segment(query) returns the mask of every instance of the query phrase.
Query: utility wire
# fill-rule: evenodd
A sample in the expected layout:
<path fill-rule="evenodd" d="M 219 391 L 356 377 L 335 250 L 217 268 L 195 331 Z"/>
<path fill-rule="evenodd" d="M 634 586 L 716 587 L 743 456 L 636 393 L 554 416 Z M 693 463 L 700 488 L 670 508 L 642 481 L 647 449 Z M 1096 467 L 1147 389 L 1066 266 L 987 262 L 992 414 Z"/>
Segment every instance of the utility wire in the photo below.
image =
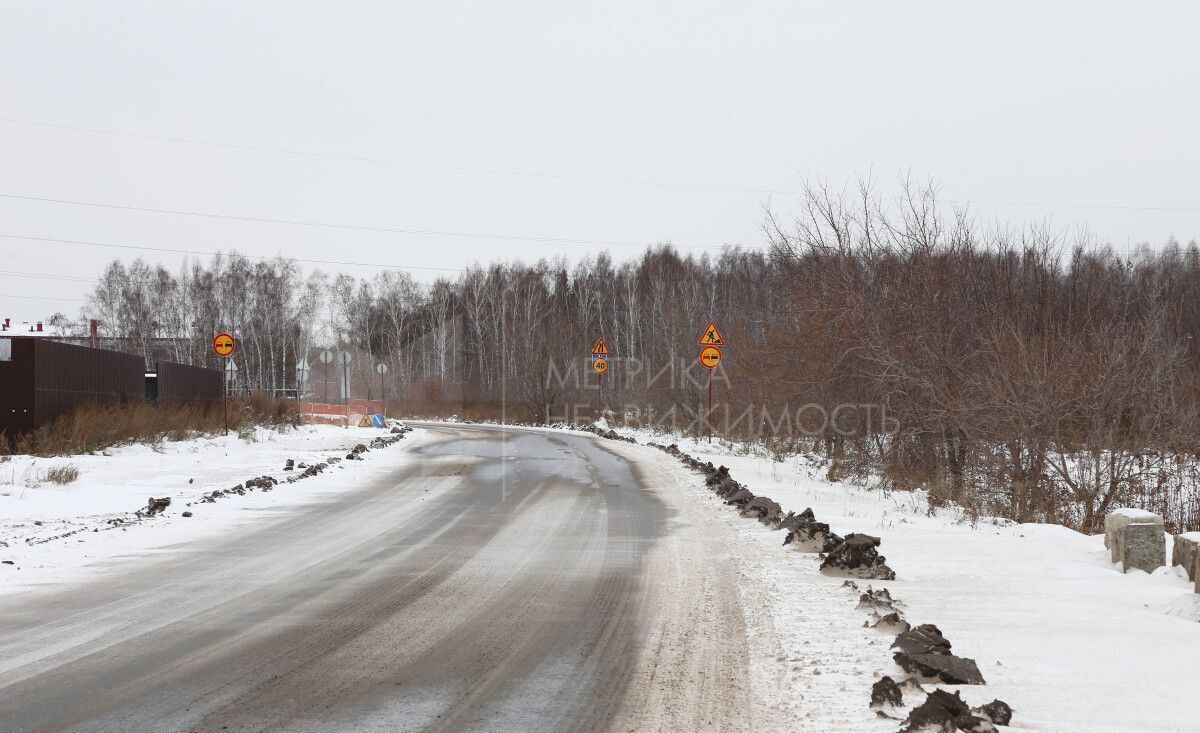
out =
<path fill-rule="evenodd" d="M 530 235 L 514 235 L 415 229 L 385 226 L 322 222 L 238 215 L 178 209 L 169 209 L 70 199 L 64 199 L 9 193 L 0 193 L 0 198 L 22 201 L 139 212 L 245 222 L 275 224 L 325 229 L 335 229 L 368 232 L 475 239 L 486 239 L 595 246 L 627 246 L 645 248 L 652 248 L 666 243 L 642 242 L 618 240 L 577 239 Z M 679 248 L 704 249 L 722 249 L 728 245 L 671 244 Z"/>
<path fill-rule="evenodd" d="M 388 264 L 364 262 L 301 258 L 286 256 L 245 255 L 240 253 L 224 252 L 216 250 L 189 249 L 136 245 L 117 243 L 67 239 L 0 233 L 0 238 L 24 241 L 133 250 L 161 252 L 190 255 L 225 256 L 233 258 L 255 259 L 264 261 L 279 259 L 300 263 L 313 264 L 372 267 L 385 269 L 454 272 L 464 272 L 466 268 L 458 268 Z"/>
<path fill-rule="evenodd" d="M 573 175 L 522 170 L 475 167 L 387 158 L 329 153 L 268 146 L 245 145 L 198 139 L 146 134 L 14 118 L 0 117 L 0 122 L 10 124 L 130 138 L 134 139 L 314 158 L 444 170 L 467 173 L 524 177 L 553 180 L 727 192 L 801 196 L 804 192 L 793 190 L 736 186 L 722 186 L 674 182 Z M 1200 212 L 1200 208 L 1109 204 L 1026 202 L 1012 201 L 958 199 L 945 199 L 949 203 L 962 206 L 978 205 L 1014 207 L 1146 211 L 1189 213 Z"/>
<path fill-rule="evenodd" d="M 45 279 L 69 281 L 84 282 L 95 282 L 97 278 L 47 273 L 26 272 L 16 271 L 0 271 L 0 277 L 11 277 L 35 279 Z"/>
<path fill-rule="evenodd" d="M 337 160 L 444 170 L 468 173 L 525 177 L 564 181 L 613 184 L 744 193 L 800 195 L 796 191 L 729 186 L 715 186 L 673 182 L 571 175 L 541 172 L 463 166 L 396 159 L 307 151 L 277 147 L 236 144 L 205 140 L 135 133 L 11 118 L 0 118 L 0 122 L 130 138 L 136 139 L 214 147 L 235 150 L 280 154 L 320 159 Z"/>
<path fill-rule="evenodd" d="M 86 302 L 86 299 L 60 297 L 38 296 L 26 296 L 6 294 L 0 295 L 0 299 L 9 298 L 15 299 L 32 300 L 64 301 L 75 302 Z"/>
<path fill-rule="evenodd" d="M 279 260 L 305 264 L 367 267 L 388 270 L 409 270 L 451 273 L 467 273 L 471 268 L 440 267 L 390 264 L 371 262 L 302 258 L 287 256 L 248 255 L 230 251 L 158 247 L 117 243 L 0 233 L 0 238 L 32 242 L 171 253 L 189 255 L 223 256 L 232 259 L 242 259 L 266 261 Z M 0 276 L 71 280 L 78 282 L 99 282 L 99 278 L 88 278 L 80 276 L 64 276 L 42 273 L 0 271 Z M 729 277 L 716 274 L 712 280 L 668 277 L 655 278 L 660 281 L 678 283 L 695 283 L 710 286 Z M 25 297 L 0 295 L 0 297 Z"/>

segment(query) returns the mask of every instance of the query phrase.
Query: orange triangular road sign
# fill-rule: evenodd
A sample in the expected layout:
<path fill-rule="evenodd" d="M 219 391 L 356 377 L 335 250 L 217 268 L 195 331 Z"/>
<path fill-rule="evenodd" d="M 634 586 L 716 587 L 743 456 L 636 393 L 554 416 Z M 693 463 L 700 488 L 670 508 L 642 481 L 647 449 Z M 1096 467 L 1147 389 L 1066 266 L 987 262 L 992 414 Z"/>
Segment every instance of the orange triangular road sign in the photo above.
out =
<path fill-rule="evenodd" d="M 597 342 L 591 354 L 607 355 L 610 353 L 606 343 L 604 339 L 600 338 Z"/>
<path fill-rule="evenodd" d="M 704 331 L 697 345 L 706 346 L 710 345 L 717 346 L 721 346 L 725 344 L 718 331 L 714 322 L 711 322 Z"/>

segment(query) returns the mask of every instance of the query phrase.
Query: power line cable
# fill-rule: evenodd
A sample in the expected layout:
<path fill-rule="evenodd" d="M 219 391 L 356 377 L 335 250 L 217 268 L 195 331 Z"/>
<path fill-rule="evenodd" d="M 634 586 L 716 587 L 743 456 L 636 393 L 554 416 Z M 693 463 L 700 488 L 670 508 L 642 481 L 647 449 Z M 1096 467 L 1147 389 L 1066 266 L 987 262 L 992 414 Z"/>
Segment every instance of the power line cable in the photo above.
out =
<path fill-rule="evenodd" d="M 31 296 L 13 295 L 5 293 L 5 294 L 0 295 L 0 299 L 9 298 L 15 299 L 30 300 L 66 301 L 69 302 L 86 302 L 86 299 L 60 297 L 40 296 Z"/>
<path fill-rule="evenodd" d="M 301 150 L 288 148 L 230 143 L 201 139 L 156 135 L 14 118 L 0 117 L 0 122 L 10 124 L 130 138 L 134 139 L 194 145 L 322 159 L 372 163 L 480 174 L 512 176 L 576 182 L 628 185 L 741 193 L 803 195 L 801 191 L 783 189 L 740 186 L 723 186 L 675 182 L 574 175 L 533 171 L 478 167 Z M 1105 210 L 1151 211 L 1181 213 L 1200 213 L 1200 208 L 1111 204 L 1025 202 L 1017 201 L 957 199 L 945 199 L 948 203 L 965 206 L 973 205 L 1042 208 L 1067 208 Z M 900 196 L 890 196 L 898 200 Z"/>
<path fill-rule="evenodd" d="M 299 263 L 329 265 L 372 267 L 385 269 L 454 272 L 465 272 L 466 268 L 402 265 L 334 260 L 300 258 L 280 255 L 275 256 L 251 255 L 213 250 L 175 248 L 82 240 L 0 233 L 0 238 L 35 242 L 98 247 L 131 250 L 149 251 L 191 255 L 222 256 L 261 260 L 271 260 L 280 259 Z"/>
<path fill-rule="evenodd" d="M 0 118 L 0 122 L 130 138 L 136 139 L 214 147 L 235 150 L 280 154 L 320 159 L 337 160 L 444 170 L 467 173 L 524 177 L 576 182 L 613 184 L 746 193 L 799 195 L 794 191 L 731 186 L 717 186 L 671 182 L 572 175 L 530 171 L 465 166 L 405 160 L 309 151 L 277 147 L 235 144 L 206 140 L 146 134 L 10 118 Z"/>
<path fill-rule="evenodd" d="M 67 281 L 88 282 L 95 282 L 96 278 L 81 276 L 64 275 L 58 274 L 15 271 L 0 271 L 0 277 L 13 277 L 33 279 L 46 279 Z"/>
<path fill-rule="evenodd" d="M 279 260 L 307 264 L 374 268 L 386 270 L 406 270 L 429 271 L 460 274 L 468 272 L 473 268 L 401 265 L 370 262 L 306 258 L 278 255 L 249 255 L 230 251 L 175 248 L 47 237 L 6 233 L 0 233 L 0 238 L 43 243 L 159 252 L 189 255 L 224 256 L 232 259 Z M 70 279 L 77 282 L 99 282 L 99 278 L 54 275 L 47 273 L 0 271 L 0 275 L 14 277 L 27 277 L 35 279 Z M 723 275 L 715 275 L 712 280 L 668 277 L 656 278 L 662 281 L 677 283 L 697 283 L 709 286 L 722 279 Z"/>
<path fill-rule="evenodd" d="M 9 193 L 0 193 L 0 198 L 14 200 L 116 210 L 245 222 L 275 224 L 325 229 L 335 229 L 368 232 L 458 238 L 482 239 L 596 246 L 624 246 L 651 248 L 666 243 L 641 242 L 618 240 L 578 239 L 531 235 L 515 235 L 416 229 L 385 226 L 322 222 L 238 215 L 179 209 L 169 209 L 70 199 L 51 198 Z M 671 244 L 678 248 L 701 249 L 722 249 L 730 245 Z"/>

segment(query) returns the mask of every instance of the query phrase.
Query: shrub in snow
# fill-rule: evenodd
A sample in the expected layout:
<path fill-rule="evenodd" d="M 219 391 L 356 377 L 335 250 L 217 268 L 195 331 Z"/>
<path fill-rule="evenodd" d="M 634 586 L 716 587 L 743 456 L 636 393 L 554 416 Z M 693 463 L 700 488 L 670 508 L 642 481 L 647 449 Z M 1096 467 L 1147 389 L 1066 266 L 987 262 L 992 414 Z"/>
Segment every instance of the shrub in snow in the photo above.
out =
<path fill-rule="evenodd" d="M 73 464 L 64 464 L 53 468 L 48 471 L 46 475 L 46 479 L 54 484 L 65 485 L 73 482 L 78 479 L 79 473 L 78 468 Z"/>
<path fill-rule="evenodd" d="M 886 565 L 886 558 L 878 554 L 877 549 L 880 543 L 879 538 L 859 533 L 851 533 L 825 557 L 821 565 L 820 571 L 827 575 L 846 576 L 865 579 L 895 580 L 895 571 Z"/>

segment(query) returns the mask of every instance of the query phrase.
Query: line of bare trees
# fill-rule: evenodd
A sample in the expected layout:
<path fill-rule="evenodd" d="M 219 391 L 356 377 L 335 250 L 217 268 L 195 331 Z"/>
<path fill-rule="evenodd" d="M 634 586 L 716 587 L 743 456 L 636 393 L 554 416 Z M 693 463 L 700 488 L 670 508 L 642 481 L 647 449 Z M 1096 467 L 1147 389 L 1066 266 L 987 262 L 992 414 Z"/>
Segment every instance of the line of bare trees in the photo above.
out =
<path fill-rule="evenodd" d="M 792 220 L 767 215 L 767 250 L 727 249 L 715 257 L 689 255 L 664 244 L 621 264 L 602 254 L 570 266 L 562 261 L 490 263 L 427 284 L 393 269 L 368 278 L 303 272 L 288 259 L 255 261 L 234 255 L 189 264 L 176 273 L 140 262 L 110 264 L 83 316 L 99 318 L 106 344 L 158 359 L 211 365 L 211 335 L 227 329 L 240 338 L 238 380 L 247 389 L 295 388 L 297 362 L 311 362 L 309 394 L 321 396 L 314 349 L 330 347 L 354 352 L 353 396 L 389 399 L 447 414 L 500 405 L 512 416 L 537 421 L 572 418 L 579 404 L 595 415 L 603 402 L 619 417 L 686 416 L 684 427 L 696 431 L 706 375 L 696 364 L 696 341 L 705 324 L 715 319 L 728 343 L 715 401 L 737 420 L 715 424 L 727 437 L 761 442 L 777 452 L 814 451 L 828 455 L 832 477 L 881 474 L 892 487 L 927 489 L 934 502 L 952 501 L 982 513 L 1093 529 L 1108 508 L 1129 503 L 1161 512 L 1178 528 L 1200 529 L 1200 470 L 1197 459 L 1200 334 L 1200 251 L 1194 243 L 1121 254 L 1038 227 L 1015 231 L 981 227 L 963 212 L 941 212 L 930 190 L 911 190 L 895 205 L 863 188 L 850 195 L 812 187 Z M 602 335 L 614 353 L 602 396 L 588 362 L 591 344 Z M 381 396 L 374 364 L 390 365 Z"/>
<path fill-rule="evenodd" d="M 768 218 L 780 288 L 786 288 L 787 315 L 764 329 L 755 354 L 769 368 L 746 373 L 762 393 L 827 404 L 854 401 L 884 404 L 894 430 L 885 437 L 826 430 L 819 447 L 830 455 L 834 475 L 876 468 L 898 486 L 928 488 L 934 501 L 949 501 L 1022 521 L 1048 521 L 1094 530 L 1115 505 L 1134 504 L 1163 513 L 1179 528 L 1200 528 L 1200 493 L 1196 485 L 1200 389 L 1200 252 L 1194 242 L 1185 248 L 1176 244 L 1123 256 L 1084 241 L 1066 242 L 1045 227 L 1018 231 L 982 229 L 963 213 L 942 216 L 930 190 L 909 192 L 900 206 L 888 207 L 867 189 L 850 198 L 823 187 L 808 190 L 802 215 L 789 222 Z"/>

